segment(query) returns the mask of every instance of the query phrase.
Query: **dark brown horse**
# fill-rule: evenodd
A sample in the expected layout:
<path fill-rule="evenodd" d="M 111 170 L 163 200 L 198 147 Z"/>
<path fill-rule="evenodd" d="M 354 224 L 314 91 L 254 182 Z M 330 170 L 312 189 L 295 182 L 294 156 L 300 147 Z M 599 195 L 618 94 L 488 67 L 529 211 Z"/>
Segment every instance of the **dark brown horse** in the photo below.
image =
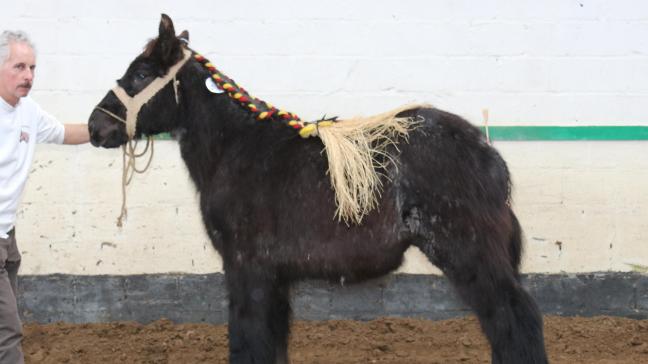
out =
<path fill-rule="evenodd" d="M 127 128 L 119 119 L 135 118 L 133 138 L 170 131 L 178 137 L 181 154 L 198 191 L 205 229 L 223 259 L 229 299 L 230 363 L 288 363 L 287 344 L 291 311 L 289 299 L 290 286 L 298 280 L 315 279 L 355 282 L 383 275 L 400 266 L 406 248 L 416 246 L 449 278 L 463 300 L 474 310 L 491 345 L 493 363 L 546 363 L 542 319 L 537 307 L 520 283 L 521 229 L 510 207 L 510 177 L 504 160 L 485 140 L 480 130 L 456 115 L 433 108 L 417 108 L 402 112 L 398 117 L 410 117 L 420 122 L 396 148 L 389 147 L 394 159 L 384 169 L 378 207 L 367 214 L 360 224 L 347 224 L 336 219 L 336 196 L 327 176 L 329 164 L 320 138 L 301 139 L 277 112 L 260 123 L 258 116 L 227 92 L 214 94 L 207 90 L 204 82 L 214 74 L 187 47 L 188 35 L 177 38 L 171 19 L 163 14 L 158 36 L 130 65 L 115 90 L 108 93 L 88 119 L 93 145 L 113 148 L 128 142 Z M 133 110 L 134 99 L 157 81 L 160 87 Z"/>

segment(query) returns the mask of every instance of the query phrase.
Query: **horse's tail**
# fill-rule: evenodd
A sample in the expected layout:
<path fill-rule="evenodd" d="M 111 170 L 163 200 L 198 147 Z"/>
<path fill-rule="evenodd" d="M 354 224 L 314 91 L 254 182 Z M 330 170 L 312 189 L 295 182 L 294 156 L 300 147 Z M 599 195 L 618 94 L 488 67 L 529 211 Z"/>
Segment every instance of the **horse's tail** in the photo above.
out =
<path fill-rule="evenodd" d="M 519 222 L 512 209 L 509 209 L 511 219 L 512 227 L 510 239 L 509 244 L 509 253 L 510 261 L 516 275 L 519 276 L 520 263 L 523 250 L 523 246 L 522 241 L 523 237 L 522 234 L 522 230 Z"/>

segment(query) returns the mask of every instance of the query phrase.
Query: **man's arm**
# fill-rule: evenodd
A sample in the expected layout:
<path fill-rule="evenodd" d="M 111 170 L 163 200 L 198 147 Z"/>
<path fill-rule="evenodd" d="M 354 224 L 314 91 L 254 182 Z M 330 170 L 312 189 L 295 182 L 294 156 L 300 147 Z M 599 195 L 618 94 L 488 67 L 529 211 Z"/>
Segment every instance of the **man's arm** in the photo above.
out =
<path fill-rule="evenodd" d="M 64 124 L 65 131 L 63 144 L 81 144 L 89 142 L 89 133 L 87 124 Z"/>

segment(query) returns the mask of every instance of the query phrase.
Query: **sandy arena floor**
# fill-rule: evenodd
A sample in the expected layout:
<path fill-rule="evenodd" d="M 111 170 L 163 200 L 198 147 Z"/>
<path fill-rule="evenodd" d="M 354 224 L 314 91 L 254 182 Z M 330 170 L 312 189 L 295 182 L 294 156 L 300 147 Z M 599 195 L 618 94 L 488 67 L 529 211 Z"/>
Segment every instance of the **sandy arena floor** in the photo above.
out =
<path fill-rule="evenodd" d="M 421 363 L 490 363 L 489 349 L 475 319 L 471 317 L 442 321 L 387 318 L 367 322 L 349 321 L 309 322 L 300 321 L 294 324 L 290 346 L 292 363 L 406 363 L 410 364 Z M 24 347 L 26 363 L 226 363 L 227 353 L 226 325 L 176 324 L 162 320 L 147 325 L 125 322 L 102 324 L 72 324 L 26 325 Z M 609 317 L 577 318 L 545 317 L 545 339 L 551 362 L 555 364 L 600 363 L 648 363 L 648 320 L 635 320 Z"/>

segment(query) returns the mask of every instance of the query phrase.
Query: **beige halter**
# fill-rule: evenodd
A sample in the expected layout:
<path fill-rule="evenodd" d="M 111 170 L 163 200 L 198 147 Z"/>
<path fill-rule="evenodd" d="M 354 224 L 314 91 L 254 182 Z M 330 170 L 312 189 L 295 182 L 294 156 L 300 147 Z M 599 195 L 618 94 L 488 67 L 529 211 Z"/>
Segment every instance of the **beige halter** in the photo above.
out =
<path fill-rule="evenodd" d="M 144 173 L 150 165 L 153 155 L 153 140 L 151 136 L 148 137 L 146 146 L 143 152 L 136 153 L 137 141 L 133 142 L 139 111 L 149 101 L 163 88 L 171 81 L 173 82 L 176 103 L 179 104 L 178 87 L 179 81 L 175 78 L 180 69 L 191 57 L 191 52 L 184 48 L 183 53 L 183 59 L 169 69 L 168 73 L 164 77 L 156 78 L 140 92 L 133 97 L 129 96 L 121 86 L 117 85 L 112 91 L 124 106 L 126 109 L 126 120 L 120 117 L 114 113 L 104 108 L 97 106 L 94 108 L 107 114 L 117 120 L 125 124 L 127 132 L 129 138 L 128 143 L 123 146 L 122 200 L 121 213 L 117 220 L 117 226 L 121 227 L 123 223 L 123 219 L 127 217 L 126 198 L 126 186 L 129 184 L 134 173 Z M 149 160 L 143 169 L 136 168 L 135 158 L 143 157 L 149 149 L 149 144 L 151 149 Z"/>
<path fill-rule="evenodd" d="M 133 97 L 129 96 L 121 86 L 117 85 L 112 90 L 113 92 L 126 109 L 126 120 L 109 111 L 101 107 L 97 106 L 95 108 L 126 124 L 126 128 L 129 139 L 132 139 L 135 133 L 138 115 L 142 107 L 148 102 L 163 88 L 172 80 L 174 89 L 176 103 L 179 103 L 178 89 L 179 81 L 175 78 L 180 69 L 191 57 L 191 52 L 185 48 L 183 51 L 184 56 L 179 62 L 172 66 L 164 77 L 160 77 L 155 79 L 140 92 Z"/>

